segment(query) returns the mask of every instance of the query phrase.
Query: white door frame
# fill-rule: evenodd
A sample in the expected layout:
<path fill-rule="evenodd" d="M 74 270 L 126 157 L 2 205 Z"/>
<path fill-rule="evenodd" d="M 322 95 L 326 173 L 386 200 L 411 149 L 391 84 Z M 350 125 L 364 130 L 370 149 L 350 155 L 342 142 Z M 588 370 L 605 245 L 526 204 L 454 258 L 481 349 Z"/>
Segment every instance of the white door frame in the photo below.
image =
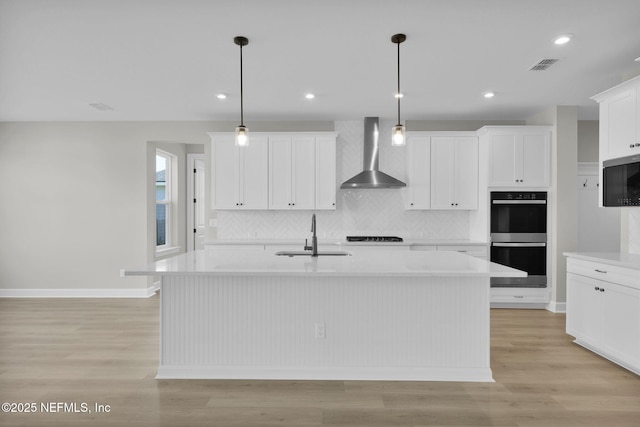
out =
<path fill-rule="evenodd" d="M 194 207 L 195 191 L 194 183 L 195 175 L 195 160 L 205 160 L 205 155 L 197 153 L 187 153 L 187 205 L 187 227 L 186 231 L 187 237 L 187 247 L 186 251 L 193 251 L 195 243 L 194 234 L 195 225 L 194 220 L 195 211 Z M 206 201 L 202 199 L 201 203 L 205 203 Z"/>

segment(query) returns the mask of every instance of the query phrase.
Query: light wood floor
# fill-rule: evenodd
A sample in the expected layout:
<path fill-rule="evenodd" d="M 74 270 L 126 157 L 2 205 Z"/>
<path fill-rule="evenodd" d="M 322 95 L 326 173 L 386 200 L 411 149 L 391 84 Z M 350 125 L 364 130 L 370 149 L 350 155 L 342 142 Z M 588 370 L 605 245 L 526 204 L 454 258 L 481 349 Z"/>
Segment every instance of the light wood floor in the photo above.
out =
<path fill-rule="evenodd" d="M 258 381 L 154 380 L 158 359 L 158 297 L 148 299 L 0 299 L 0 402 L 37 403 L 38 413 L 0 413 L 0 425 L 5 426 L 225 426 L 473 426 L 640 426 L 640 377 L 633 374 L 573 344 L 564 331 L 565 316 L 541 310 L 492 310 L 492 367 L 496 383 L 301 381 Z M 87 403 L 92 413 L 42 413 L 40 406 L 42 402 Z M 111 406 L 109 413 L 95 413 L 95 403 Z"/>

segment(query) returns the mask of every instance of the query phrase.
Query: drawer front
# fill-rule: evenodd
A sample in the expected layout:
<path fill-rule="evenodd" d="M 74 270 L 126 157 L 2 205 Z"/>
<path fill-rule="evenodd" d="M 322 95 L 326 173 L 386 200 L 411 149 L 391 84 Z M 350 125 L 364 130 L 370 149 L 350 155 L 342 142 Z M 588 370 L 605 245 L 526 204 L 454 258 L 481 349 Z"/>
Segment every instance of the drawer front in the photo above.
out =
<path fill-rule="evenodd" d="M 567 272 L 608 282 L 616 283 L 625 286 L 631 287 L 635 289 L 640 289 L 640 272 L 639 270 L 620 267 L 607 264 L 577 259 L 569 258 L 567 261 Z"/>
<path fill-rule="evenodd" d="M 487 246 L 477 246 L 473 245 L 469 246 L 462 245 L 460 246 L 456 246 L 442 245 L 438 247 L 438 251 L 454 251 L 464 253 L 468 255 L 480 258 L 486 259 L 488 255 L 488 250 Z"/>
<path fill-rule="evenodd" d="M 548 303 L 550 300 L 550 291 L 546 288 L 491 288 L 491 303 Z"/>

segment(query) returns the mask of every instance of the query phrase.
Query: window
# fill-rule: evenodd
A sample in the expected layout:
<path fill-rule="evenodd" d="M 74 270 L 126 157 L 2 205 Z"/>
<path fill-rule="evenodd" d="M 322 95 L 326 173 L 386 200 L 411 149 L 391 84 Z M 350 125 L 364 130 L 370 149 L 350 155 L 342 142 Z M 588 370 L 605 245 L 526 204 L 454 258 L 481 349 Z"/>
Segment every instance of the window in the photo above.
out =
<path fill-rule="evenodd" d="M 171 225 L 172 213 L 172 183 L 173 185 L 172 165 L 174 156 L 158 149 L 156 152 L 156 244 L 156 250 L 163 250 L 172 247 L 172 229 Z"/>

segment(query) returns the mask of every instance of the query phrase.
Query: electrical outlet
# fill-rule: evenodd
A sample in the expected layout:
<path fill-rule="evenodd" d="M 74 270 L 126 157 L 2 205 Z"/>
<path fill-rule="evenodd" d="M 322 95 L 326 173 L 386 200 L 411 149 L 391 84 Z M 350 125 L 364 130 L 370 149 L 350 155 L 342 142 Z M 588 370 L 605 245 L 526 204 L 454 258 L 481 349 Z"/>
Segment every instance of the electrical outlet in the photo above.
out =
<path fill-rule="evenodd" d="M 326 339 L 326 327 L 325 323 L 316 323 L 315 326 L 315 337 L 319 339 Z"/>

